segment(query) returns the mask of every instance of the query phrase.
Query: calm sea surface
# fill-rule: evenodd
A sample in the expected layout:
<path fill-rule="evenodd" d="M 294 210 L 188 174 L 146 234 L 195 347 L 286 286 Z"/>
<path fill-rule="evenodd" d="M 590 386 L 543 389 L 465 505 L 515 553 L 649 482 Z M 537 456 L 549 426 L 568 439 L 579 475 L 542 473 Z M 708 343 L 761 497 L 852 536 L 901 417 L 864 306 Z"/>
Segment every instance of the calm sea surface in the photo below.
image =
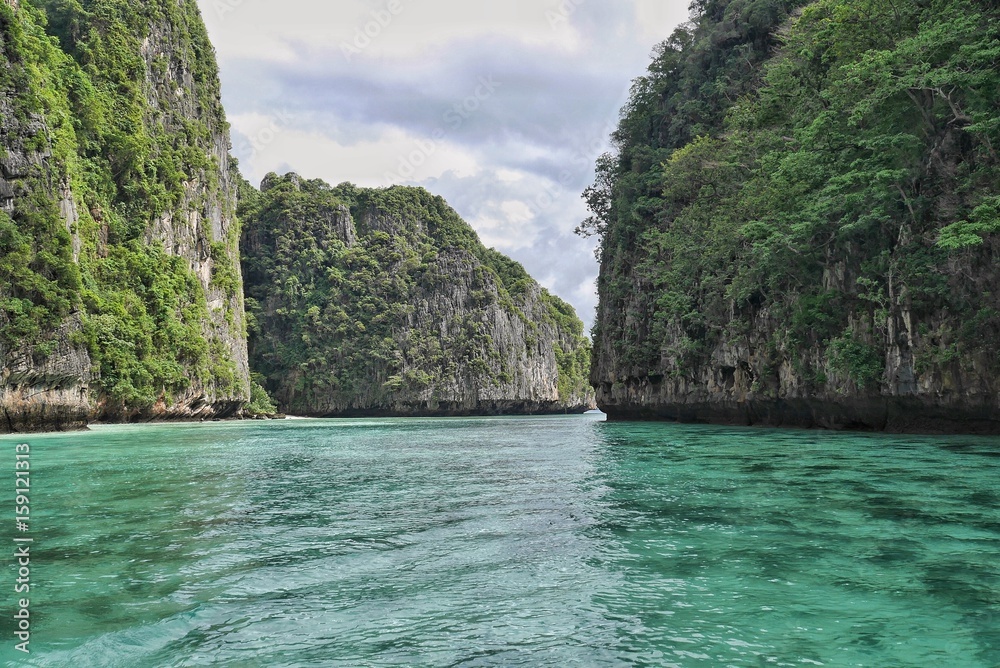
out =
<path fill-rule="evenodd" d="M 2 553 L 13 555 L 15 536 L 31 536 L 31 655 L 14 652 L 15 567 L 9 555 L 4 559 L 0 656 L 9 665 L 66 667 L 253 666 L 682 666 L 822 666 L 995 668 L 1000 665 L 1000 439 L 940 438 L 735 429 L 661 424 L 610 424 L 586 417 L 427 420 L 295 421 L 94 428 L 90 433 L 0 439 L 0 471 L 8 471 L 7 513 L 0 513 Z M 31 444 L 31 520 L 28 534 L 14 531 L 14 446 L 23 440 Z"/>

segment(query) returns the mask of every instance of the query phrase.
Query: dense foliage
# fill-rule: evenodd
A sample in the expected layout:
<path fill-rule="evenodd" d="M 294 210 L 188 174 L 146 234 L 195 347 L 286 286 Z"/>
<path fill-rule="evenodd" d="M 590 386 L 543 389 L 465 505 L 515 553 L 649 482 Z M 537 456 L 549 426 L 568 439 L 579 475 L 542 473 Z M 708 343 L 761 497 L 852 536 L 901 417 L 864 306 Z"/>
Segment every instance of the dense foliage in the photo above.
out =
<path fill-rule="evenodd" d="M 780 368 L 792 369 L 812 393 L 877 393 L 914 391 L 959 377 L 974 378 L 979 392 L 1000 372 L 993 344 L 1000 331 L 995 261 L 1000 223 L 1000 7 L 985 0 L 705 0 L 692 4 L 692 20 L 661 46 L 647 75 L 637 80 L 614 139 L 618 150 L 599 161 L 597 182 L 586 194 L 592 213 L 580 232 L 601 234 L 600 316 L 595 330 L 596 382 L 610 385 L 627 378 L 698 378 L 719 351 L 740 349 L 759 393 L 777 392 Z"/>
<path fill-rule="evenodd" d="M 557 328 L 563 346 L 557 352 L 561 397 L 586 391 L 589 350 L 580 322 L 570 306 L 539 288 L 519 264 L 482 245 L 474 231 L 440 198 L 418 188 L 363 189 L 346 183 L 333 188 L 319 180 L 303 180 L 293 174 L 282 177 L 268 175 L 260 193 L 245 183 L 240 194 L 240 216 L 244 223 L 243 248 L 252 363 L 266 378 L 266 386 L 288 410 L 316 412 L 318 406 L 350 408 L 387 406 L 399 397 L 415 398 L 429 392 L 432 406 L 447 387 L 467 384 L 487 392 L 513 380 L 516 369 L 496 351 L 488 317 L 496 307 L 514 316 L 534 347 L 541 325 Z M 525 314 L 524 308 L 538 300 L 544 308 L 542 323 Z M 520 351 L 523 359 L 536 354 L 532 349 Z"/>
<path fill-rule="evenodd" d="M 89 349 L 100 393 L 114 405 L 136 409 L 164 400 L 195 383 L 238 396 L 242 383 L 223 337 L 209 311 L 205 289 L 189 262 L 148 237 L 153 220 L 173 220 L 175 225 L 226 200 L 219 190 L 220 169 L 214 146 L 225 127 L 214 55 L 194 0 L 136 3 L 117 0 L 25 0 L 17 12 L 0 2 L 0 91 L 9 92 L 9 116 L 0 119 L 0 159 L 19 151 L 29 156 L 30 168 L 15 178 L 11 210 L 0 211 L 0 344 L 12 349 L 31 349 L 38 363 L 56 347 L 57 329 L 71 314 L 83 323 L 73 335 Z M 211 249 L 220 288 L 237 300 L 240 286 L 234 267 L 238 231 Z"/>

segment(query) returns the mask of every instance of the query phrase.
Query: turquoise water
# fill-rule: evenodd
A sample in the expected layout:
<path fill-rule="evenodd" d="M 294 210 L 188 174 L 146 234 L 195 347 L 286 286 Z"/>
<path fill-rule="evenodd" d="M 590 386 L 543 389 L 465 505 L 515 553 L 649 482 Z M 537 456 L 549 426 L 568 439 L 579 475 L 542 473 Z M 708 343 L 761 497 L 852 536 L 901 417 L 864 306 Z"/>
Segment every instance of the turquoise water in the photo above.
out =
<path fill-rule="evenodd" d="M 32 632 L 29 659 L 12 650 L 13 564 L 4 569 L 1 656 L 11 665 L 72 667 L 157 666 L 873 666 L 1000 667 L 1000 439 L 887 436 L 600 422 L 590 417 L 432 420 L 300 421 L 96 428 L 88 433 L 31 437 Z M 0 438 L 0 460 L 12 472 L 16 439 Z M 13 546 L 13 513 L 7 513 L 0 539 Z"/>

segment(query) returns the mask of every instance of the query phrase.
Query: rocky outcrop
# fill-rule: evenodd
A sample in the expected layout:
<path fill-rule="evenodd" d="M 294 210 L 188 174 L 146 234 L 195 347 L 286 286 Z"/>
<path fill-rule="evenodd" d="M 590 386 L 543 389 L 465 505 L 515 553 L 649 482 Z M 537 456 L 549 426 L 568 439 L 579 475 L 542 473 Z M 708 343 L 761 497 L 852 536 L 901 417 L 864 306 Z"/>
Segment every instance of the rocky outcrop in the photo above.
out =
<path fill-rule="evenodd" d="M 559 391 L 559 372 L 555 351 L 557 344 L 570 351 L 582 344 L 569 332 L 561 331 L 551 319 L 540 286 L 533 283 L 519 297 L 515 308 L 501 303 L 502 286 L 496 278 L 482 271 L 482 263 L 473 255 L 464 249 L 443 249 L 430 268 L 441 278 L 430 284 L 418 284 L 391 335 L 400 353 L 394 366 L 386 366 L 369 379 L 367 386 L 354 396 L 332 395 L 314 397 L 303 409 L 310 414 L 339 415 L 365 414 L 411 415 L 526 414 L 585 410 L 594 406 L 593 396 L 584 390 L 561 398 Z M 427 363 L 427 358 L 415 358 L 403 352 L 417 338 L 425 345 L 443 344 L 441 349 L 444 372 Z M 299 412 L 295 394 L 276 390 L 277 400 Z M 426 374 L 434 379 L 415 385 L 406 381 Z M 461 345 L 461 358 L 455 355 Z M 467 337 L 469 344 L 458 344 Z M 399 388 L 387 392 L 387 386 Z"/>
<path fill-rule="evenodd" d="M 208 161 L 203 169 L 191 172 L 183 187 L 179 205 L 156 216 L 144 231 L 144 243 L 161 245 L 168 254 L 183 259 L 204 290 L 207 310 L 201 321 L 202 336 L 215 350 L 213 355 L 232 367 L 235 381 L 221 388 L 213 377 L 204 382 L 195 381 L 167 401 L 162 397 L 142 415 L 158 419 L 228 417 L 236 414 L 249 398 L 249 359 L 247 350 L 239 244 L 240 227 L 236 214 L 239 173 L 231 165 L 229 128 L 220 100 L 220 85 L 212 51 L 198 54 L 191 49 L 211 49 L 195 4 L 188 0 L 186 22 L 154 21 L 140 47 L 146 70 L 146 89 L 150 124 L 161 124 L 167 136 L 180 135 L 196 121 L 207 135 L 198 147 Z M 221 271 L 231 273 L 229 284 L 215 279 Z"/>
<path fill-rule="evenodd" d="M 219 100 L 215 62 L 194 0 L 122 8 L 132 23 L 147 27 L 144 35 L 113 33 L 122 28 L 76 6 L 41 2 L 50 13 L 46 28 L 59 42 L 59 47 L 43 35 L 37 8 L 0 7 L 0 347 L 0 432 L 76 428 L 92 420 L 137 420 L 227 416 L 236 413 L 250 397 L 239 260 L 234 177 L 230 168 L 228 130 Z M 136 85 L 132 65 L 143 63 L 146 73 Z M 102 63 L 98 68 L 77 66 L 74 57 Z"/>
<path fill-rule="evenodd" d="M 860 385 L 824 345 L 809 349 L 775 348 L 775 337 L 787 331 L 787 323 L 765 312 L 756 316 L 751 334 L 717 343 L 706 359 L 683 367 L 669 347 L 684 335 L 664 341 L 664 357 L 656 368 L 624 373 L 611 346 L 602 346 L 597 353 L 592 381 L 596 384 L 599 405 L 612 420 L 653 419 L 695 423 L 926 433 L 1000 433 L 1000 384 L 989 370 L 995 361 L 975 354 L 967 359 L 947 358 L 948 341 L 940 338 L 943 332 L 950 332 L 954 323 L 948 313 L 922 319 L 924 335 L 911 325 L 917 321 L 909 311 L 897 307 L 879 326 L 890 330 L 898 323 L 906 327 L 875 353 L 881 368 L 869 386 Z M 874 343 L 865 324 L 857 323 L 857 338 L 868 346 Z"/>
<path fill-rule="evenodd" d="M 36 343 L 9 335 L 0 339 L 0 433 L 41 429 L 80 428 L 91 418 L 95 409 L 89 390 L 92 377 L 92 363 L 86 346 L 76 339 L 82 329 L 81 314 L 76 311 L 48 321 L 50 330 Z M 35 93 L 18 89 L 26 79 L 23 74 L 24 63 L 15 38 L 17 16 L 0 8 L 0 67 L 7 73 L 0 88 L 0 219 L 16 224 L 21 210 L 33 195 L 58 203 L 60 215 L 52 222 L 64 228 L 73 248 L 80 247 L 75 228 L 76 209 L 65 172 L 54 165 L 48 126 L 44 114 L 26 107 L 22 95 Z M 12 297 L 18 297 L 15 285 L 0 285 L 0 295 L 6 308 L 0 309 L 0 328 L 9 332 L 16 324 Z M 21 257 L 15 258 L 14 240 L 7 237 L 0 249 L 6 263 L 25 262 Z"/>
<path fill-rule="evenodd" d="M 65 321 L 52 337 L 57 346 L 40 361 L 33 353 L 33 349 L 12 349 L 0 344 L 0 357 L 3 361 L 3 367 L 0 371 L 0 433 L 83 428 L 95 413 L 89 390 L 93 372 L 91 360 L 85 347 L 71 343 L 74 334 L 81 330 L 80 315 L 74 315 Z"/>
<path fill-rule="evenodd" d="M 1000 433 L 1000 382 L 996 373 L 997 359 L 991 343 L 1000 332 L 987 317 L 977 322 L 956 318 L 957 304 L 975 304 L 978 315 L 1000 312 L 1000 301 L 990 287 L 994 268 L 1000 260 L 1000 242 L 993 239 L 939 268 L 947 282 L 941 289 L 952 303 L 931 311 L 916 308 L 904 287 L 882 309 L 870 310 L 858 281 L 863 253 L 855 248 L 848 257 L 832 256 L 819 272 L 825 291 L 845 296 L 839 308 L 830 310 L 830 320 L 843 318 L 847 330 L 831 342 L 815 329 L 805 332 L 793 321 L 802 314 L 781 305 L 738 308 L 733 302 L 712 328 L 726 336 L 701 333 L 707 350 L 692 353 L 694 334 L 674 321 L 661 337 L 653 338 L 645 316 L 653 291 L 633 274 L 633 287 L 621 300 L 603 299 L 598 312 L 599 329 L 625 332 L 620 338 L 597 336 L 591 380 L 597 391 L 598 403 L 611 419 L 658 419 L 683 422 L 922 433 Z M 602 279 L 602 294 L 607 295 L 612 272 L 607 264 Z M 656 358 L 636 359 L 635 349 L 651 349 Z M 968 345 L 972 335 L 980 347 Z"/>
<path fill-rule="evenodd" d="M 597 183 L 586 193 L 594 215 L 580 229 L 601 235 L 601 268 L 592 378 L 600 405 L 612 418 L 906 432 L 1000 433 L 1000 274 L 999 134 L 988 123 L 1000 105 L 995 66 L 997 7 L 988 4 L 900 2 L 863 16 L 858 4 L 839 0 L 751 3 L 724 1 L 694 4 L 693 20 L 662 45 L 646 77 L 637 81 L 615 137 L 618 153 L 600 160 Z"/>
<path fill-rule="evenodd" d="M 250 337 L 254 368 L 266 375 L 266 386 L 285 412 L 311 416 L 523 414 L 582 411 L 595 405 L 585 379 L 589 350 L 580 322 L 569 306 L 546 292 L 517 264 L 482 246 L 472 230 L 441 200 L 420 189 L 405 188 L 371 191 L 344 185 L 334 189 L 321 182 L 271 175 L 265 180 L 259 200 L 246 206 L 244 244 L 247 289 L 257 324 Z"/>

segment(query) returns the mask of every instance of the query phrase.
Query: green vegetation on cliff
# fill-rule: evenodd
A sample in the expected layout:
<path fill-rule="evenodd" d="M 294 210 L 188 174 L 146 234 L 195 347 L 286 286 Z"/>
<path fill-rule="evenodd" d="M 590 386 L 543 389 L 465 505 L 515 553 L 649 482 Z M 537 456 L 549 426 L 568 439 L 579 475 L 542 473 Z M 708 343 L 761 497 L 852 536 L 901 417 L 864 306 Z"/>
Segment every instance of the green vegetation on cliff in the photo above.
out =
<path fill-rule="evenodd" d="M 588 342 L 571 307 L 538 287 L 519 264 L 482 245 L 474 231 L 440 198 L 418 188 L 362 189 L 346 183 L 334 188 L 318 180 L 303 180 L 295 175 L 269 175 L 259 193 L 247 184 L 241 189 L 240 215 L 244 223 L 243 245 L 252 363 L 267 379 L 266 385 L 287 412 L 330 414 L 370 411 L 399 412 L 477 411 L 485 405 L 538 410 L 559 406 L 574 407 L 587 403 Z M 551 371 L 551 387 L 546 395 L 545 370 Z"/>
<path fill-rule="evenodd" d="M 636 81 L 615 138 L 617 153 L 600 159 L 596 184 L 586 193 L 593 214 L 580 231 L 601 234 L 600 312 L 595 331 L 595 382 L 605 405 L 640 405 L 635 388 L 651 384 L 664 405 L 684 401 L 674 389 L 698 387 L 707 402 L 710 394 L 769 398 L 872 396 L 946 396 L 970 406 L 996 401 L 1000 368 L 994 342 L 1000 334 L 1000 290 L 996 265 L 1000 216 L 1000 10 L 994 2 L 967 0 L 815 0 L 706 0 L 693 3 L 693 19 L 661 47 L 646 76 Z"/>
<path fill-rule="evenodd" d="M 219 238 L 189 222 L 192 210 L 207 218 L 232 218 L 235 203 L 219 182 L 230 168 L 225 152 L 227 127 L 221 105 L 214 54 L 194 0 L 128 3 L 117 0 L 25 0 L 17 12 L 0 2 L 0 95 L 6 98 L 0 119 L 0 263 L 0 345 L 11 351 L 28 351 L 38 365 L 55 349 L 63 321 L 76 317 L 71 337 L 89 353 L 99 396 L 107 411 L 141 412 L 161 400 L 169 407 L 174 397 L 195 385 L 206 389 L 211 399 L 241 401 L 247 382 L 238 368 L 231 329 L 238 329 L 240 289 L 238 274 L 234 272 L 238 231 L 235 226 Z M 201 282 L 195 268 L 205 262 L 209 244 L 219 288 L 229 297 L 214 315 L 208 306 L 212 287 Z"/>
<path fill-rule="evenodd" d="M 242 211 L 252 221 L 246 235 L 250 322 L 245 320 L 235 192 L 242 182 L 231 159 L 215 59 L 195 0 L 131 3 L 120 0 L 26 0 L 16 9 L 0 3 L 0 401 L 10 429 L 81 424 L 87 420 L 231 414 L 249 402 L 251 413 L 275 411 L 261 383 L 250 383 L 246 352 L 247 325 L 251 325 L 259 377 L 291 409 L 313 412 L 372 410 L 414 412 L 532 411 L 576 407 L 593 403 L 587 381 L 589 344 L 571 307 L 540 288 L 518 264 L 481 245 L 476 235 L 441 199 L 415 189 L 369 190 L 273 177 L 263 194 L 243 185 Z"/>

